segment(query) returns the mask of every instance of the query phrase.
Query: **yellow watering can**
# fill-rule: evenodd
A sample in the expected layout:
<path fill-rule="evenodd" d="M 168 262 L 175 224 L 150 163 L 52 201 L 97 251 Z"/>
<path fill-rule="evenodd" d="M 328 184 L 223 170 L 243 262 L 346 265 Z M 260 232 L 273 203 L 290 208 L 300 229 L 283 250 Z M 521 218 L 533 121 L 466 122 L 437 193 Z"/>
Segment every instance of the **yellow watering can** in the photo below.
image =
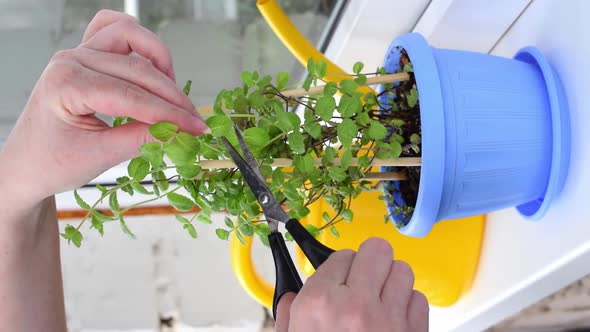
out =
<path fill-rule="evenodd" d="M 430 304 L 436 306 L 449 306 L 456 302 L 470 287 L 475 275 L 480 254 L 485 222 L 484 215 L 441 222 L 437 223 L 425 238 L 413 238 L 402 235 L 389 223 L 383 223 L 383 217 L 387 212 L 384 202 L 377 197 L 381 194 L 376 192 L 364 192 L 351 202 L 351 208 L 354 213 L 354 221 L 350 223 L 340 223 L 336 226 L 340 235 L 337 239 L 328 232 L 320 234 L 318 240 L 335 250 L 344 249 L 357 249 L 363 241 L 370 237 L 379 237 L 388 240 L 394 248 L 395 258 L 409 262 L 415 273 L 415 288 L 425 294 Z M 259 0 L 257 6 L 262 15 L 279 38 L 304 66 L 310 57 L 327 62 L 329 74 L 347 74 L 343 70 L 324 57 L 295 27 L 274 0 Z M 240 285 L 257 301 L 268 308 L 272 308 L 274 286 L 263 279 L 257 272 L 254 266 L 251 255 L 252 238 L 246 237 L 244 246 L 234 234 L 230 242 L 232 267 Z M 332 213 L 331 209 L 322 199 L 310 206 L 311 214 L 300 222 L 312 224 L 319 227 L 323 224 L 322 213 L 326 211 Z M 296 264 L 308 276 L 313 273 L 313 268 L 298 247 L 296 253 Z M 342 80 L 345 76 L 333 75 L 325 80 Z"/>

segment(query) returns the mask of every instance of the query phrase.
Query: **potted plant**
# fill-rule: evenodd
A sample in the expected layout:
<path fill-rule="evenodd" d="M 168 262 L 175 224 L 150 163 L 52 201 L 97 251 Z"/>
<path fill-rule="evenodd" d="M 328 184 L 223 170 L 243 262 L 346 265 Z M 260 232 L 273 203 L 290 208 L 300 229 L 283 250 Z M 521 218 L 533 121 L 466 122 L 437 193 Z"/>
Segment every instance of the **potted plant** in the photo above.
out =
<path fill-rule="evenodd" d="M 87 204 L 75 191 L 76 201 L 89 213 L 77 227 L 68 224 L 62 236 L 79 246 L 82 239 L 80 228 L 87 221 L 102 234 L 104 221 L 118 220 L 125 232 L 131 235 L 123 216 L 131 207 L 120 209 L 116 193 L 121 191 L 150 197 L 134 206 L 164 197 L 179 211 L 187 211 L 198 205 L 201 211 L 188 218 L 180 214 L 175 217 L 192 237 L 197 237 L 194 221 L 211 223 L 210 213 L 226 211 L 236 219 L 225 217 L 225 227 L 216 228 L 216 236 L 226 240 L 232 231 L 240 239 L 257 234 L 265 244 L 270 229 L 260 219 L 260 207 L 217 138 L 226 135 L 235 145 L 236 139 L 230 126 L 235 123 L 240 127 L 274 194 L 289 209 L 291 217 L 304 218 L 309 212 L 308 206 L 318 199 L 325 199 L 336 213 L 324 213 L 325 224 L 321 227 L 307 226 L 312 233 L 328 230 L 337 237 L 336 223 L 343 221 L 350 222 L 354 218 L 349 202 L 363 190 L 383 190 L 382 197 L 389 210 L 385 220 L 392 221 L 401 233 L 422 237 L 440 220 L 484 213 L 515 205 L 526 217 L 539 218 L 563 185 L 569 152 L 569 131 L 566 100 L 556 75 L 536 48 L 526 48 L 510 59 L 475 53 L 431 48 L 419 34 L 406 34 L 394 40 L 387 52 L 384 67 L 366 74 L 361 61 L 354 64 L 351 75 L 336 83 L 321 84 L 322 78 L 329 74 L 325 63 L 311 59 L 307 63 L 308 76 L 298 90 L 290 86 L 287 72 L 273 77 L 247 71 L 241 74 L 243 85 L 219 93 L 207 118 L 211 133 L 196 137 L 181 132 L 171 123 L 157 123 L 149 129 L 156 140 L 141 147 L 141 155 L 129 163 L 127 176 L 120 177 L 113 188 L 96 187 L 103 193 L 94 205 Z M 108 200 L 113 215 L 101 214 L 95 208 L 101 200 Z M 379 84 L 377 93 L 362 86 L 368 84 Z M 116 119 L 116 126 L 130 119 Z M 190 80 L 185 87 L 186 94 L 190 88 Z"/>

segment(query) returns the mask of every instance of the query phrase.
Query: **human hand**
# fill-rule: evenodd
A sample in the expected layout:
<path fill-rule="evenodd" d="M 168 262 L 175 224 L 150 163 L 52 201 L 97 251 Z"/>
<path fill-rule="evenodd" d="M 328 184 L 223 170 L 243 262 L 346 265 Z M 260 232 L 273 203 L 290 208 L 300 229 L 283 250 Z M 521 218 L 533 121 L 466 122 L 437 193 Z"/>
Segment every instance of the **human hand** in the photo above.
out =
<path fill-rule="evenodd" d="M 338 331 L 371 332 L 382 331 L 419 332 L 428 331 L 428 302 L 423 294 L 413 289 L 414 277 L 411 267 L 403 261 L 393 261 L 392 247 L 385 240 L 373 238 L 364 242 L 356 253 L 351 250 L 344 250 L 333 253 L 306 282 L 299 294 L 289 293 L 282 296 L 277 311 L 276 331 L 281 332 L 313 331 L 318 332 Z"/>
<path fill-rule="evenodd" d="M 53 56 L 35 86 L 23 112 L 0 153 L 0 186 L 4 192 L 11 195 L 11 199 L 27 208 L 54 194 L 79 187 L 113 166 L 139 155 L 139 147 L 151 139 L 148 129 L 150 124 L 163 121 L 175 123 L 184 131 L 197 135 L 206 131 L 207 127 L 197 113 L 191 101 L 175 83 L 175 75 L 169 51 L 155 34 L 140 26 L 136 19 L 123 13 L 104 10 L 98 13 L 88 26 L 78 47 L 58 52 Z M 97 113 L 113 116 L 127 116 L 138 120 L 113 128 L 96 117 Z M 141 57 L 130 56 L 133 52 Z"/>

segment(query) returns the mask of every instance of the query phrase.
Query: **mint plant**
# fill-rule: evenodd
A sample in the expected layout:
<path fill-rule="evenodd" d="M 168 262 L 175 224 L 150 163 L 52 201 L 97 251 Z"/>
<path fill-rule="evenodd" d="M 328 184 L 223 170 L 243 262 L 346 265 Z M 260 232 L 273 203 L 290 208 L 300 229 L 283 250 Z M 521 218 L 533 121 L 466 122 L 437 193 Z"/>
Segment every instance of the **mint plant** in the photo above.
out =
<path fill-rule="evenodd" d="M 419 102 L 411 64 L 408 60 L 398 72 L 407 72 L 409 79 L 402 82 L 381 84 L 381 92 L 361 92 L 358 86 L 366 84 L 368 78 L 387 74 L 382 67 L 371 73 L 363 73 L 364 63 L 355 63 L 349 78 L 317 88 L 327 74 L 326 63 L 310 59 L 307 64 L 308 76 L 301 85 L 306 95 L 294 95 L 288 72 L 283 72 L 274 77 L 260 74 L 256 71 L 245 71 L 241 73 L 242 86 L 220 91 L 209 114 L 203 114 L 212 133 L 196 137 L 180 131 L 176 124 L 158 123 L 150 127 L 150 133 L 157 140 L 141 146 L 140 156 L 131 160 L 128 166 L 128 174 L 117 179 L 117 185 L 109 188 L 96 185 L 102 196 L 90 205 L 75 191 L 76 202 L 88 213 L 77 226 L 67 225 L 61 236 L 80 247 L 83 237 L 81 230 L 86 223 L 103 236 L 105 223 L 117 221 L 125 233 L 134 236 L 124 220 L 125 213 L 135 207 L 164 197 L 180 213 L 175 217 L 191 238 L 197 238 L 197 223 L 211 224 L 211 213 L 228 212 L 224 224 L 216 229 L 216 235 L 225 241 L 233 232 L 240 241 L 255 234 L 267 245 L 269 230 L 255 198 L 218 138 L 225 135 L 233 145 L 237 145 L 237 139 L 232 129 L 234 123 L 243 131 L 245 139 L 277 199 L 287 208 L 291 217 L 301 219 L 310 213 L 309 205 L 323 198 L 336 213 L 323 212 L 324 223 L 320 228 L 307 224 L 307 229 L 315 235 L 328 229 L 334 237 L 339 235 L 335 224 L 353 221 L 354 215 L 350 207 L 351 201 L 363 191 L 376 190 L 383 183 L 391 187 L 380 198 L 394 203 L 391 181 L 376 183 L 368 178 L 377 161 L 390 161 L 400 157 L 420 156 Z M 119 207 L 118 198 L 120 192 L 146 197 L 139 202 L 125 208 Z M 396 206 L 395 213 L 404 215 L 406 222 L 412 216 L 414 200 L 406 196 L 407 204 Z M 97 204 L 108 201 L 112 214 L 106 215 L 96 210 Z M 129 118 L 115 118 L 114 126 L 134 120 Z M 181 212 L 191 211 L 197 205 L 201 210 L 191 216 L 184 216 Z M 184 87 L 185 94 L 190 92 L 191 80 Z M 415 177 L 416 170 L 407 173 Z M 166 177 L 165 171 L 175 174 Z M 390 216 L 384 216 L 387 223 Z"/>

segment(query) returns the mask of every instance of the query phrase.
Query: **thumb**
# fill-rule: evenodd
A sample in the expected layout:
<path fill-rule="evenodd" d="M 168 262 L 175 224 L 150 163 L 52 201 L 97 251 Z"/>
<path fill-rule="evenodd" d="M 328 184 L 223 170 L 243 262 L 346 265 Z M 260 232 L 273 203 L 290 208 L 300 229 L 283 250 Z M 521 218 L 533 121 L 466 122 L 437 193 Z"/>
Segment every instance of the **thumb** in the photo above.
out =
<path fill-rule="evenodd" d="M 102 151 L 103 161 L 106 167 L 111 167 L 133 158 L 140 154 L 140 147 L 146 143 L 155 140 L 149 132 L 149 124 L 143 123 L 139 121 L 135 121 L 106 130 L 101 133 L 99 145 L 105 151 Z"/>
<path fill-rule="evenodd" d="M 284 294 L 281 298 L 278 305 L 277 310 L 277 314 L 275 326 L 275 332 L 287 332 L 289 327 L 290 317 L 290 312 L 291 306 L 296 297 L 296 293 L 290 292 Z"/>

